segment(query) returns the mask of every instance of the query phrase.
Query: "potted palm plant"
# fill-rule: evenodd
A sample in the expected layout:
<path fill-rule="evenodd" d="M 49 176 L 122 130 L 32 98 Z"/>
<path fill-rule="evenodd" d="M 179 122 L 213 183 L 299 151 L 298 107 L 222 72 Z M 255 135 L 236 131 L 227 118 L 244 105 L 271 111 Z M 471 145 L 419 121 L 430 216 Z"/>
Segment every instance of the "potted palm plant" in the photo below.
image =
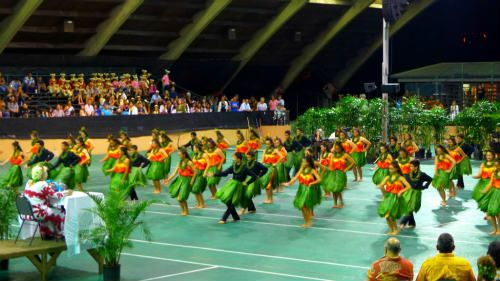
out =
<path fill-rule="evenodd" d="M 101 225 L 91 230 L 81 231 L 80 236 L 82 241 L 94 247 L 96 252 L 104 259 L 104 281 L 110 281 L 120 280 L 120 262 L 121 254 L 124 248 L 131 248 L 130 235 L 137 229 L 141 231 L 147 241 L 151 241 L 151 234 L 149 229 L 145 223 L 141 218 L 141 216 L 151 204 L 159 202 L 155 200 L 139 201 L 128 201 L 129 189 L 119 191 L 117 190 L 111 190 L 104 199 L 90 194 L 88 194 L 97 205 L 89 211 L 101 219 L 102 223 Z"/>
<path fill-rule="evenodd" d="M 6 187 L 5 185 L 0 188 L 0 206 L 2 206 L 0 209 L 0 240 L 6 240 L 10 238 L 10 225 L 13 220 L 15 220 L 17 213 L 17 209 L 15 204 L 16 200 L 16 193 L 13 188 Z M 0 263 L 0 270 L 8 270 L 9 264 L 9 260 L 2 260 Z"/>

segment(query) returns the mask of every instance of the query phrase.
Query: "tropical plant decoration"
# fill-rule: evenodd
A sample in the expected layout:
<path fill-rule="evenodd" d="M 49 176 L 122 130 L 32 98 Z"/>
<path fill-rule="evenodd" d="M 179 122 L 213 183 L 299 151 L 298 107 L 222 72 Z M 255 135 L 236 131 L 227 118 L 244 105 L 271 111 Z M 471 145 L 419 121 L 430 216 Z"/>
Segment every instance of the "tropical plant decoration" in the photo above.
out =
<path fill-rule="evenodd" d="M 16 218 L 17 212 L 16 203 L 16 193 L 13 188 L 8 187 L 4 186 L 0 188 L 0 240 L 6 240 L 10 238 L 10 225 Z"/>
<path fill-rule="evenodd" d="M 480 148 L 485 147 L 488 143 L 489 135 L 497 130 L 498 120 L 494 117 L 500 110 L 500 105 L 497 103 L 492 103 L 488 101 L 481 101 L 471 106 L 466 108 L 457 115 L 453 121 L 456 126 L 458 126 L 460 131 L 464 133 L 467 142 L 475 144 Z"/>
<path fill-rule="evenodd" d="M 434 134 L 434 139 L 436 144 L 442 142 L 444 138 L 445 130 L 446 132 L 446 127 L 450 122 L 450 118 L 447 114 L 446 110 L 440 107 L 436 107 L 432 109 L 425 111 L 427 116 L 425 118 L 427 126 L 431 129 Z M 428 131 L 430 130 L 425 130 Z"/>
<path fill-rule="evenodd" d="M 80 232 L 81 240 L 85 243 L 94 246 L 96 251 L 104 260 L 104 264 L 108 266 L 116 266 L 120 264 L 121 254 L 124 248 L 132 248 L 132 244 L 129 239 L 132 233 L 137 229 L 141 231 L 147 241 L 151 241 L 151 232 L 143 220 L 141 220 L 141 216 L 151 204 L 159 202 L 154 200 L 138 201 L 128 201 L 129 189 L 123 190 L 112 190 L 103 198 L 88 194 L 91 199 L 95 202 L 96 206 L 89 211 L 100 219 L 103 223 L 93 229 Z"/>

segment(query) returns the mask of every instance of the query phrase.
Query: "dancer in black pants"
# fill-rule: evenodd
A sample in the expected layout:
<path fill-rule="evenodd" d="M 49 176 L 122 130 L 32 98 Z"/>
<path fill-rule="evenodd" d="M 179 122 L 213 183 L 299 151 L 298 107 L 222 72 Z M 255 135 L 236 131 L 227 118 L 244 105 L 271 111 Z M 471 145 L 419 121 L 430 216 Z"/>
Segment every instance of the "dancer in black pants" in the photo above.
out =
<path fill-rule="evenodd" d="M 146 176 L 142 173 L 142 169 L 150 164 L 150 160 L 138 153 L 138 149 L 136 145 L 132 145 L 130 148 L 131 173 L 129 175 L 129 181 L 131 186 L 130 195 L 131 200 L 138 200 L 138 196 L 134 188 L 138 186 L 143 187 L 147 185 L 147 181 Z"/>
<path fill-rule="evenodd" d="M 419 211 L 421 204 L 421 194 L 422 190 L 427 189 L 432 182 L 432 178 L 428 175 L 420 170 L 420 160 L 412 160 L 410 163 L 410 168 L 411 170 L 409 174 L 405 175 L 405 178 L 411 186 L 411 189 L 406 192 L 402 195 L 408 206 L 408 215 L 404 216 L 400 222 L 400 226 L 401 230 L 405 229 L 406 224 L 408 224 L 408 227 L 412 228 L 416 226 L 413 213 Z"/>
<path fill-rule="evenodd" d="M 455 139 L 457 144 L 467 156 L 469 159 L 461 165 L 466 165 L 471 168 L 470 164 L 470 160 L 471 156 L 474 151 L 474 149 L 470 144 L 466 143 L 465 144 L 464 134 L 458 134 Z M 459 175 L 457 181 L 457 188 L 462 189 L 464 189 L 464 186 L 463 175 Z"/>
<path fill-rule="evenodd" d="M 257 195 L 261 193 L 262 186 L 260 178 L 267 173 L 268 169 L 266 166 L 256 160 L 256 155 L 254 151 L 250 151 L 246 154 L 247 160 L 247 168 L 253 172 L 257 176 L 256 180 L 247 186 L 244 186 L 243 191 L 242 205 L 242 209 L 240 210 L 239 215 L 243 215 L 247 207 L 249 213 L 255 213 L 256 209 L 252 199 Z"/>
<path fill-rule="evenodd" d="M 233 155 L 233 165 L 224 171 L 215 173 L 216 174 L 207 173 L 207 177 L 213 176 L 220 177 L 224 177 L 230 174 L 233 174 L 233 178 L 224 184 L 224 186 L 216 192 L 216 198 L 220 199 L 228 207 L 219 223 L 224 224 L 231 213 L 232 219 L 233 222 L 241 219 L 235 209 L 235 206 L 239 206 L 243 197 L 243 186 L 250 184 L 256 180 L 257 176 L 242 162 L 243 154 L 239 152 L 235 152 Z M 247 177 L 251 178 L 247 181 Z"/>

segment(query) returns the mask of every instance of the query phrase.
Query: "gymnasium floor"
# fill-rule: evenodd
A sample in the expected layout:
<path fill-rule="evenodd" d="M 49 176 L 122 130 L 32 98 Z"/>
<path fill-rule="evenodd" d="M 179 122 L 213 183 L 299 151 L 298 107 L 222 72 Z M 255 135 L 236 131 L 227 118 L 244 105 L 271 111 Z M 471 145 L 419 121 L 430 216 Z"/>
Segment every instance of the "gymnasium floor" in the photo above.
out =
<path fill-rule="evenodd" d="M 221 225 L 217 223 L 226 207 L 218 200 L 206 201 L 207 208 L 200 210 L 191 208 L 189 217 L 178 217 L 180 210 L 175 200 L 168 197 L 166 186 L 158 197 L 152 194 L 153 186 L 137 190 L 140 199 L 157 198 L 168 201 L 171 205 L 154 205 L 145 216 L 153 234 L 153 243 L 148 243 L 139 235 L 134 235 L 134 249 L 126 249 L 122 257 L 122 280 L 319 280 L 365 280 L 371 262 L 381 257 L 388 230 L 385 220 L 377 216 L 378 199 L 382 197 L 371 181 L 372 172 L 367 165 L 364 170 L 364 182 L 352 183 L 352 172 L 349 172 L 349 189 L 344 192 L 346 205 L 344 209 L 331 209 L 332 198 L 325 200 L 315 211 L 316 218 L 312 228 L 304 229 L 299 226 L 303 223 L 301 213 L 291 205 L 298 185 L 286 188 L 284 193 L 275 195 L 275 203 L 271 205 L 261 204 L 265 200 L 263 194 L 255 199 L 257 214 L 244 215 L 240 222 Z M 471 199 L 471 191 L 476 181 L 468 176 L 465 180 L 467 190 L 460 190 L 457 197 L 451 200 L 446 208 L 439 207 L 439 194 L 431 187 L 423 193 L 422 208 L 416 216 L 417 229 L 403 231 L 397 236 L 403 247 L 402 255 L 413 262 L 416 277 L 421 264 L 426 258 L 436 255 L 435 245 L 438 235 L 443 232 L 450 232 L 455 238 L 456 254 L 469 259 L 476 273 L 476 258 L 485 254 L 488 244 L 499 238 L 487 234 L 493 229 L 483 218 L 483 214 L 477 210 L 475 201 Z M 97 266 L 88 254 L 84 253 L 70 257 L 64 254 L 58 259 L 58 264 L 49 274 L 49 280 L 103 280 L 97 273 Z M 26 258 L 11 260 L 9 272 L 0 272 L 0 280 L 39 280 L 39 273 Z M 95 156 L 91 170 L 91 180 L 85 187 L 91 191 L 107 192 L 109 178 L 102 175 L 99 160 L 102 156 Z M 423 162 L 423 170 L 433 176 L 432 161 Z M 480 162 L 473 162 L 473 173 L 477 172 Z M 189 206 L 195 206 L 194 196 L 189 197 Z M 6 174 L 8 167 L 0 167 L 0 175 Z M 205 198 L 210 197 L 207 189 Z"/>

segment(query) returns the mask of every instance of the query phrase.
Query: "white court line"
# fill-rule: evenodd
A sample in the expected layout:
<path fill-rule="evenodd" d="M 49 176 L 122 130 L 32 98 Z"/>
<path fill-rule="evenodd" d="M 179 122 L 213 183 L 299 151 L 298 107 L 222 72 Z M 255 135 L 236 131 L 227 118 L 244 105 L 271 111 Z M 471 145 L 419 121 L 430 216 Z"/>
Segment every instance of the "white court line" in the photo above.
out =
<path fill-rule="evenodd" d="M 165 275 L 151 278 L 140 280 L 143 281 L 147 281 L 161 279 L 177 276 L 182 275 L 199 272 L 214 269 L 219 267 L 217 266 L 214 266 L 210 267 L 194 270 L 178 273 Z"/>
<path fill-rule="evenodd" d="M 334 281 L 336 280 L 310 277 L 297 275 L 288 274 L 275 272 L 267 271 L 256 270 L 229 266 L 217 265 L 202 263 L 188 261 L 173 259 L 150 256 L 134 254 L 130 253 L 121 253 L 123 255 L 146 258 L 160 260 L 171 261 L 175 262 L 184 263 L 214 267 L 229 269 L 241 271 L 260 273 L 272 275 L 282 276 L 300 279 L 314 280 L 323 281 Z"/>
<path fill-rule="evenodd" d="M 351 223 L 364 224 L 368 224 L 386 226 L 386 223 L 368 222 L 364 221 L 348 220 L 337 219 L 331 218 L 321 218 L 315 217 L 315 220 L 331 221 L 335 221 Z M 420 226 L 419 229 L 430 229 L 438 231 L 442 231 L 444 229 L 438 228 L 448 224 L 453 223 L 457 223 L 463 226 L 467 224 L 459 221 L 450 221 L 448 222 L 442 223 L 438 225 L 440 227 L 432 226 Z M 298 216 L 286 215 L 262 212 L 260 213 L 256 213 L 252 215 L 275 216 L 293 218 L 298 218 L 302 219 L 304 217 Z M 453 232 L 462 233 L 481 234 L 485 234 L 482 232 L 476 231 L 453 230 Z M 219 208 L 204 208 L 200 210 L 216 211 L 223 212 L 225 211 L 225 209 Z M 156 204 L 152 204 L 154 205 L 167 207 L 174 208 L 178 208 L 178 206 L 174 205 Z M 475 226 L 474 224 L 470 226 Z"/>
<path fill-rule="evenodd" d="M 385 234 L 381 233 L 377 233 L 361 231 L 349 230 L 340 229 L 324 227 L 319 227 L 311 226 L 310 229 L 316 229 L 329 231 L 342 232 L 361 234 L 377 236 L 390 237 Z M 240 223 L 248 223 L 268 225 L 287 227 L 299 228 L 303 228 L 299 225 L 295 225 L 272 223 L 251 221 L 240 221 Z M 400 235 L 399 234 L 395 237 L 399 237 L 415 239 L 422 239 L 427 240 L 436 241 L 435 237 L 416 236 Z M 490 245 L 488 243 L 469 241 L 455 240 L 455 242 L 467 244 L 482 245 Z M 150 213 L 164 215 L 174 216 L 178 216 L 178 214 L 163 212 L 150 211 L 146 211 L 146 213 Z M 221 218 L 200 216 L 192 215 L 188 215 L 191 217 L 206 219 L 213 220 L 217 220 Z"/>
<path fill-rule="evenodd" d="M 253 256 L 277 259 L 296 261 L 310 263 L 323 264 L 337 266 L 347 267 L 359 269 L 363 269 L 365 270 L 370 268 L 368 267 L 344 264 L 313 260 L 309 260 L 296 258 L 277 256 L 268 255 L 245 252 L 236 251 L 213 248 L 200 247 L 194 246 L 185 245 L 159 242 L 149 242 L 144 240 L 140 240 L 130 239 L 130 241 L 144 243 L 152 244 L 169 246 L 185 248 L 194 249 L 204 250 L 208 251 L 221 252 L 235 254 Z"/>

